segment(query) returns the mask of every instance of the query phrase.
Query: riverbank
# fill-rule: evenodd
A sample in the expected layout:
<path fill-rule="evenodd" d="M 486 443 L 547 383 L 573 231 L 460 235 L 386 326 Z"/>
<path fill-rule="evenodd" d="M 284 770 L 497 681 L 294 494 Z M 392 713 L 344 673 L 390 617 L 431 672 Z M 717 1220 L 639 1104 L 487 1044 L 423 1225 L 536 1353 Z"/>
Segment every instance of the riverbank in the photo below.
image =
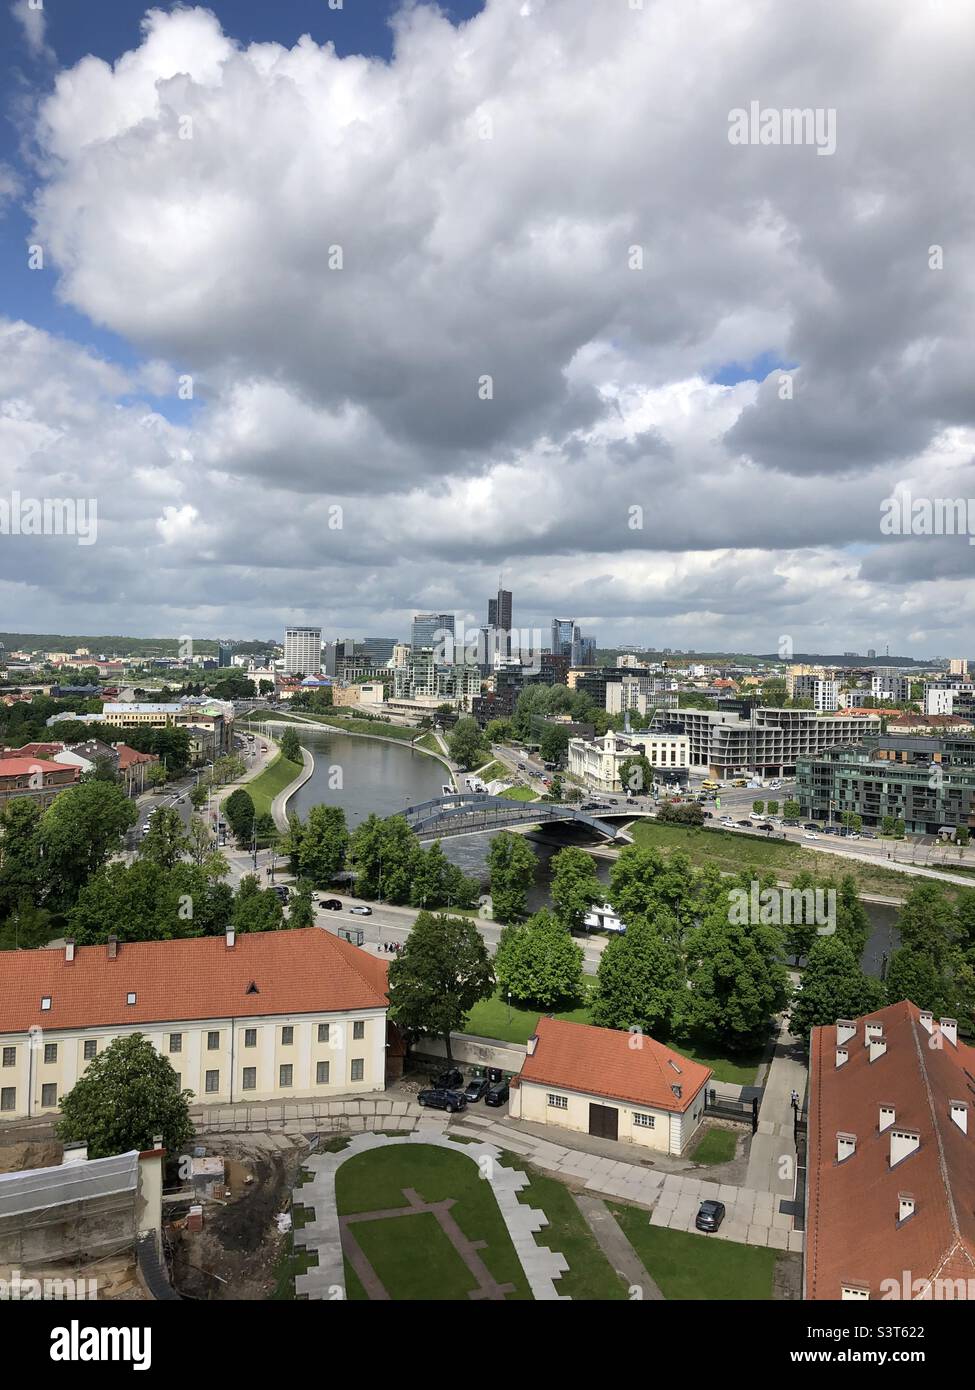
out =
<path fill-rule="evenodd" d="M 288 830 L 287 802 L 313 776 L 315 769 L 315 760 L 312 752 L 302 745 L 301 750 L 303 760 L 301 769 L 295 778 L 276 795 L 271 804 L 270 812 L 278 830 L 284 833 Z M 298 765 L 289 761 L 288 766 L 294 768 Z"/>
<path fill-rule="evenodd" d="M 291 725 L 302 724 L 328 734 L 329 730 L 355 738 L 365 738 L 409 749 L 436 760 L 447 769 L 455 789 L 460 790 L 459 773 L 446 755 L 422 743 L 419 737 L 404 729 L 401 734 L 381 733 L 348 726 L 352 724 L 368 721 L 357 721 L 329 720 L 323 716 L 289 714 L 259 721 L 263 725 L 267 726 L 277 723 Z M 397 726 L 387 725 L 383 727 L 388 730 Z"/>

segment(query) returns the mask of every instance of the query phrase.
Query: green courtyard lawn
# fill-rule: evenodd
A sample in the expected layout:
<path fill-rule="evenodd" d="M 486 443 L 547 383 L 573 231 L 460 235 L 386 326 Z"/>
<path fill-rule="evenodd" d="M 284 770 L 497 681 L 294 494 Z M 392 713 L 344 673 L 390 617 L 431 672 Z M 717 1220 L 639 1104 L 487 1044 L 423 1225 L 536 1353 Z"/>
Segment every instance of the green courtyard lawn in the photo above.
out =
<path fill-rule="evenodd" d="M 508 1299 L 531 1299 L 531 1293 L 490 1185 L 482 1179 L 478 1165 L 461 1151 L 454 1152 L 433 1145 L 393 1145 L 355 1156 L 337 1169 L 336 1194 L 339 1215 L 409 1207 L 403 1189 L 414 1189 L 422 1199 L 432 1203 L 454 1198 L 450 1213 L 468 1240 L 487 1242 L 478 1252 L 494 1279 L 515 1286 Z M 355 1224 L 354 1235 L 393 1300 L 445 1299 L 466 1301 L 476 1282 L 431 1213 L 420 1213 Z"/>
<path fill-rule="evenodd" d="M 910 877 L 902 872 L 839 855 L 826 855 L 808 850 L 798 844 L 747 833 L 697 827 L 688 828 L 639 819 L 629 826 L 634 842 L 642 847 L 655 848 L 666 854 L 679 850 L 687 854 L 693 864 L 700 867 L 710 864 L 727 873 L 737 873 L 746 868 L 774 871 L 780 880 L 790 882 L 801 873 L 809 871 L 815 878 L 852 876 L 860 892 L 870 892 L 894 897 L 907 894 L 912 884 Z"/>
<path fill-rule="evenodd" d="M 506 767 L 500 761 L 494 760 L 487 763 L 481 768 L 475 769 L 472 775 L 476 776 L 486 783 L 498 779 L 504 778 L 509 775 Z"/>
<path fill-rule="evenodd" d="M 475 1005 L 467 1017 L 463 1033 L 517 1043 L 525 1043 L 534 1034 L 541 1012 L 536 1009 L 520 1008 L 514 1004 L 509 1007 L 505 998 L 499 992 L 490 998 Z M 725 1053 L 716 1045 L 705 1040 L 667 1037 L 658 1039 L 676 1052 L 712 1068 L 715 1080 L 740 1085 L 753 1085 L 763 1053 L 761 1049 L 747 1053 Z M 575 1008 L 556 1013 L 555 1018 L 587 1024 L 591 1022 L 587 1002 Z M 591 976 L 585 982 L 588 991 L 595 986 Z"/>
<path fill-rule="evenodd" d="M 243 785 L 254 805 L 256 817 L 269 812 L 274 799 L 282 791 L 300 774 L 303 765 L 286 759 L 279 753 L 257 777 Z"/>
<path fill-rule="evenodd" d="M 535 1234 L 535 1244 L 564 1254 L 569 1268 L 556 1283 L 557 1291 L 574 1299 L 595 1301 L 628 1299 L 627 1288 L 602 1252 L 571 1193 L 563 1184 L 531 1167 L 518 1157 L 503 1154 L 504 1162 L 528 1173 L 531 1183 L 518 1194 L 518 1200 L 545 1213 L 550 1223 Z"/>
<path fill-rule="evenodd" d="M 608 1206 L 645 1267 L 667 1300 L 769 1301 L 772 1297 L 774 1269 L 780 1252 L 768 1248 L 748 1246 L 715 1237 L 650 1226 L 646 1210 L 610 1202 Z"/>
<path fill-rule="evenodd" d="M 736 1151 L 736 1134 L 732 1131 L 709 1125 L 689 1156 L 693 1162 L 706 1165 L 718 1165 L 733 1161 Z"/>

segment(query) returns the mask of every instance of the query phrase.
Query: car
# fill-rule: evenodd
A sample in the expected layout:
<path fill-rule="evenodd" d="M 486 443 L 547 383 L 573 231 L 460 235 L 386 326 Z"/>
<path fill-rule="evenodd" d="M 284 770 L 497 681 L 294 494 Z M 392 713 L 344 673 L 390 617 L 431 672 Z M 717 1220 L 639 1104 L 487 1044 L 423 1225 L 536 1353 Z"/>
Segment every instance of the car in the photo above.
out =
<path fill-rule="evenodd" d="M 875 840 L 877 837 L 874 833 L 866 831 L 860 831 L 859 834 L 861 839 Z"/>
<path fill-rule="evenodd" d="M 460 1070 L 456 1068 L 451 1068 L 431 1079 L 431 1085 L 434 1089 L 447 1090 L 461 1090 L 464 1085 L 464 1079 Z"/>
<path fill-rule="evenodd" d="M 843 833 L 839 827 L 827 825 L 822 827 L 821 833 L 825 835 L 838 835 Z"/>
<path fill-rule="evenodd" d="M 759 830 L 771 831 L 775 828 L 772 822 L 766 821 L 756 825 Z"/>
<path fill-rule="evenodd" d="M 355 915 L 372 915 L 372 908 L 366 905 L 358 905 L 349 908 L 349 912 Z"/>
<path fill-rule="evenodd" d="M 739 827 L 748 828 L 752 828 L 752 823 L 751 819 L 739 819 L 736 823 Z"/>
<path fill-rule="evenodd" d="M 811 823 L 804 823 L 802 827 L 804 830 L 811 831 L 817 831 L 821 828 L 818 823 L 809 822 Z"/>
<path fill-rule="evenodd" d="M 445 1110 L 451 1113 L 455 1113 L 466 1109 L 467 1102 L 463 1094 L 457 1091 L 441 1088 L 432 1088 L 418 1092 L 417 1101 L 421 1106 Z"/>
<path fill-rule="evenodd" d="M 518 770 L 526 770 L 526 764 L 523 762 L 518 762 L 517 765 Z"/>
<path fill-rule="evenodd" d="M 816 832 L 812 831 L 803 831 L 803 838 L 810 840 L 818 840 L 819 836 Z"/>
<path fill-rule="evenodd" d="M 342 904 L 340 900 L 336 898 L 327 898 L 319 901 L 318 905 L 320 909 L 335 910 L 342 910 Z"/>
<path fill-rule="evenodd" d="M 275 884 L 271 886 L 271 890 L 282 902 L 286 903 L 289 901 L 290 893 L 288 886 Z"/>
<path fill-rule="evenodd" d="M 735 820 L 731 817 L 726 815 L 721 817 L 721 824 L 730 827 L 735 825 Z"/>
<path fill-rule="evenodd" d="M 749 819 L 753 821 L 762 821 L 764 818 L 764 813 L 753 812 L 749 814 Z"/>
<path fill-rule="evenodd" d="M 490 1088 L 491 1084 L 487 1077 L 485 1076 L 470 1079 L 463 1093 L 468 1103 L 475 1103 L 483 1099 Z"/>
<path fill-rule="evenodd" d="M 638 803 L 637 799 L 633 797 L 626 797 L 626 805 L 637 805 Z"/>
<path fill-rule="evenodd" d="M 704 819 L 714 819 L 714 813 L 710 811 L 704 811 Z"/>
<path fill-rule="evenodd" d="M 695 1219 L 695 1228 L 706 1233 L 712 1233 L 718 1230 L 724 1219 L 726 1212 L 725 1203 L 713 1200 L 706 1200 L 701 1203 Z"/>
<path fill-rule="evenodd" d="M 492 1086 L 485 1095 L 484 1099 L 485 1105 L 496 1107 L 500 1106 L 507 1102 L 509 1098 L 509 1082 L 505 1080 Z"/>
<path fill-rule="evenodd" d="M 785 818 L 782 822 L 783 826 L 794 828 L 798 827 L 800 823 L 799 821 L 793 818 Z"/>

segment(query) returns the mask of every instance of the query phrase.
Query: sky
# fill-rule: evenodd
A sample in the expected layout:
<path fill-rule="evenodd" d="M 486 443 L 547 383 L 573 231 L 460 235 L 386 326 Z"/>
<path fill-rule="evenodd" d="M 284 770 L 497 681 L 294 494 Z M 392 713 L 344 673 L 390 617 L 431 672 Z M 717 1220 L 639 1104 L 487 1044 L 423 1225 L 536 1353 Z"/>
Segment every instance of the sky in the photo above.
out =
<path fill-rule="evenodd" d="M 862 652 L 975 656 L 975 410 L 973 178 L 975 8 L 948 0 L 458 0 L 450 5 L 379 0 L 232 0 L 207 6 L 0 0 L 0 631 L 278 637 L 288 623 L 316 623 L 330 636 L 406 635 L 414 611 L 452 612 L 477 627 L 502 574 L 520 627 L 568 615 L 599 642 L 703 650 Z M 33 535 L 31 517 L 47 499 L 62 499 L 93 524 Z M 803 143 L 783 141 L 777 112 L 817 112 Z"/>

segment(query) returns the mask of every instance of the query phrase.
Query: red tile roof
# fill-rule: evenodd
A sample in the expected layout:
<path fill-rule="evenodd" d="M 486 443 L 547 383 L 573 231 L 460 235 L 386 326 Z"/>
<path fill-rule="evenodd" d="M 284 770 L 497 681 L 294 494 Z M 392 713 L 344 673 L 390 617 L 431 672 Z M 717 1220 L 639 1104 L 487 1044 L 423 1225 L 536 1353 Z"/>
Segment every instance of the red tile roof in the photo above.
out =
<path fill-rule="evenodd" d="M 551 1018 L 541 1017 L 536 1028 L 537 1044 L 534 1054 L 527 1057 L 519 1075 L 519 1081 L 555 1086 L 678 1113 L 686 1111 L 711 1075 L 711 1068 L 687 1059 L 646 1035 L 640 1038 L 640 1046 L 634 1046 L 634 1034 Z M 679 1098 L 672 1089 L 676 1084 L 682 1090 Z"/>
<path fill-rule="evenodd" d="M 159 755 L 140 752 L 123 743 L 117 743 L 112 745 L 118 756 L 118 766 L 120 771 L 124 771 L 133 766 L 145 763 L 154 763 L 159 762 Z"/>
<path fill-rule="evenodd" d="M 805 1277 L 807 1299 L 839 1299 L 844 1283 L 867 1286 L 873 1299 L 883 1296 L 882 1280 L 910 1281 L 934 1278 L 975 1278 L 975 1048 L 950 1043 L 934 1021 L 934 1035 L 920 1022 L 920 1010 L 905 1000 L 855 1021 L 858 1033 L 846 1044 L 850 1060 L 836 1068 L 837 1026 L 814 1028 L 811 1036 Z M 894 1107 L 894 1128 L 918 1131 L 920 1148 L 890 1168 L 890 1130 L 879 1131 L 880 1105 Z M 864 1040 L 866 1021 L 883 1024 L 887 1051 L 871 1064 Z M 856 1135 L 856 1152 L 839 1164 L 836 1159 L 837 1133 Z M 968 1134 L 950 1118 L 949 1101 L 968 1101 Z M 910 1194 L 916 1203 L 914 1214 L 898 1225 L 900 1193 Z"/>
<path fill-rule="evenodd" d="M 5 758 L 13 757 L 42 758 L 49 758 L 55 753 L 63 751 L 66 745 L 62 742 L 35 742 L 26 744 L 19 748 L 12 748 L 0 750 L 0 757 Z"/>
<path fill-rule="evenodd" d="M 238 934 L 233 948 L 228 948 L 224 936 L 141 943 L 119 943 L 117 959 L 110 959 L 105 945 L 76 948 L 74 961 L 67 963 L 63 948 L 4 952 L 0 969 L 0 1033 L 21 1033 L 34 1024 L 53 1030 L 182 1020 L 386 1008 L 386 964 L 319 927 L 270 932 Z M 41 1011 L 41 998 L 51 997 L 51 1009 Z M 127 993 L 136 993 L 136 1004 L 126 1005 Z M 259 992 L 246 993 L 252 981 Z"/>
<path fill-rule="evenodd" d="M 39 758 L 27 757 L 0 757 L 0 778 L 25 776 L 38 772 L 46 774 L 71 772 L 77 773 L 79 768 Z"/>

